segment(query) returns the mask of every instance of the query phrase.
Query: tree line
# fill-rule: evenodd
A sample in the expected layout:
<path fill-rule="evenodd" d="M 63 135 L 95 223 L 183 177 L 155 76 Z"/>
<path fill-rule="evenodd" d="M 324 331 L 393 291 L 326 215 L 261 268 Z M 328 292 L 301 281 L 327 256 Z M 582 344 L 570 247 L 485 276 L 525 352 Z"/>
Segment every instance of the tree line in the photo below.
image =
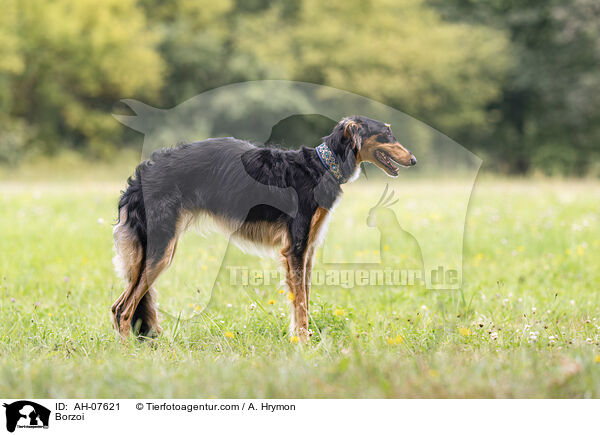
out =
<path fill-rule="evenodd" d="M 508 173 L 526 173 L 535 170 L 572 175 L 600 172 L 600 105 L 596 102 L 600 87 L 600 3 L 594 0 L 336 0 L 325 2 L 314 0 L 235 0 L 213 1 L 177 0 L 166 2 L 155 0 L 0 0 L 0 163 L 13 165 L 29 155 L 50 155 L 66 148 L 91 156 L 108 158 L 132 137 L 112 116 L 121 98 L 135 98 L 157 107 L 172 107 L 204 91 L 235 82 L 265 79 L 288 79 L 328 85 L 378 100 L 425 122 L 483 157 L 493 169 Z"/>

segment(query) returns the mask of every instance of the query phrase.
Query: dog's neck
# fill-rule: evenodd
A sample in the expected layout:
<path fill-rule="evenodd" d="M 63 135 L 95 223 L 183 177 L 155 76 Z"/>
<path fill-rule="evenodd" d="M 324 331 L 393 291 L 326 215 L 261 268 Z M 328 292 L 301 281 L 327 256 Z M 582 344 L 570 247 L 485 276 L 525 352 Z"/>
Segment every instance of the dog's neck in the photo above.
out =
<path fill-rule="evenodd" d="M 355 178 L 353 173 L 350 177 L 346 177 L 343 173 L 341 165 L 339 160 L 337 156 L 329 147 L 326 143 L 322 143 L 316 147 L 315 150 L 319 159 L 328 172 L 332 174 L 335 179 L 339 184 L 343 184 Z"/>

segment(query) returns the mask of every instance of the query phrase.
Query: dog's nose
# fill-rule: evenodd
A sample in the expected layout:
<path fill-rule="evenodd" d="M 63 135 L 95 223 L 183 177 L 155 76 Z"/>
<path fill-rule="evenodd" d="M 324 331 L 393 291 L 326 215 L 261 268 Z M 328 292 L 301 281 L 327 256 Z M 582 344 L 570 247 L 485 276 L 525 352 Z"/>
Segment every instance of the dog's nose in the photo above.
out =
<path fill-rule="evenodd" d="M 410 163 L 412 166 L 416 165 L 417 161 L 417 160 L 414 155 L 412 157 L 411 155 Z"/>

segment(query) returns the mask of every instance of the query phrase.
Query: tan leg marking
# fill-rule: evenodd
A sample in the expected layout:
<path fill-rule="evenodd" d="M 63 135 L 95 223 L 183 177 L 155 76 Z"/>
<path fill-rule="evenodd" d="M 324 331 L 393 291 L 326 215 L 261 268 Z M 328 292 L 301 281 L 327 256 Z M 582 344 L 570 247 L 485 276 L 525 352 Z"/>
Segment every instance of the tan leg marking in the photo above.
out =
<path fill-rule="evenodd" d="M 304 267 L 305 271 L 304 285 L 306 296 L 307 307 L 309 306 L 309 302 L 311 283 L 311 278 L 314 254 L 317 247 L 320 241 L 321 232 L 328 216 L 328 210 L 318 207 L 311 220 L 310 228 Z"/>
<path fill-rule="evenodd" d="M 287 274 L 286 278 L 289 289 L 293 296 L 292 322 L 293 333 L 297 334 L 301 341 L 306 341 L 308 337 L 308 321 L 306 295 L 304 284 L 304 274 L 303 259 L 298 258 L 291 254 L 291 250 L 287 248 L 281 251 L 281 253 L 285 260 Z"/>
<path fill-rule="evenodd" d="M 124 339 L 129 335 L 131 328 L 131 320 L 137 307 L 141 300 L 148 291 L 159 276 L 169 265 L 172 259 L 177 243 L 177 238 L 173 238 L 169 243 L 161 259 L 156 264 L 152 265 L 148 261 L 137 286 L 133 289 L 125 294 L 117 308 L 121 313 L 120 318 L 119 333 Z"/>
<path fill-rule="evenodd" d="M 288 246 L 280 252 L 282 256 L 286 273 L 288 287 L 293 296 L 292 321 L 292 332 L 298 335 L 301 341 L 305 341 L 309 338 L 308 321 L 310 283 L 314 253 L 319 240 L 319 232 L 326 220 L 328 213 L 327 209 L 318 208 L 313 216 L 311 220 L 306 250 L 302 258 L 297 258 L 291 254 L 291 248 Z"/>

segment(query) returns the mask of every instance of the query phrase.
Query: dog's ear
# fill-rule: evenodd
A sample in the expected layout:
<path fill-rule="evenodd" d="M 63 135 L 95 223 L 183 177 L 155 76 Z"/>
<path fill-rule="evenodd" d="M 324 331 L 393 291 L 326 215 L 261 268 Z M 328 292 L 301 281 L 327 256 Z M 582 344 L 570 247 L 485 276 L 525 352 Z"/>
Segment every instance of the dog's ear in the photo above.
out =
<path fill-rule="evenodd" d="M 328 143 L 338 154 L 343 155 L 347 150 L 354 149 L 360 151 L 362 143 L 362 139 L 360 132 L 361 127 L 359 123 L 348 118 L 344 118 L 337 124 L 330 135 L 323 138 L 323 141 Z M 350 149 L 348 146 L 348 141 L 353 145 Z"/>
<path fill-rule="evenodd" d="M 344 137 L 352 141 L 353 147 L 360 151 L 362 144 L 362 138 L 360 134 L 360 126 L 356 121 L 348 120 L 344 126 Z"/>

